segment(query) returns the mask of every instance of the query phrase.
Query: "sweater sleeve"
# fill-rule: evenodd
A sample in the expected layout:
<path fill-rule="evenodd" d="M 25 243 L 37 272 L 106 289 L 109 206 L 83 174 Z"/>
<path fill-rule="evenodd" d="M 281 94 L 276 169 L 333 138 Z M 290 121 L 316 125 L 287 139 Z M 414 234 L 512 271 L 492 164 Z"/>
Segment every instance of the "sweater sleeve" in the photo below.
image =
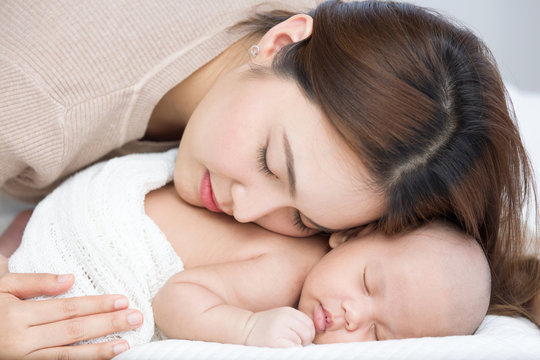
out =
<path fill-rule="evenodd" d="M 60 174 L 63 155 L 63 141 L 62 121 L 63 107 L 52 99 L 47 93 L 40 89 L 36 81 L 22 71 L 18 66 L 7 59 L 0 54 L 0 187 L 4 192 L 22 199 L 29 199 L 36 196 L 31 193 L 52 183 Z"/>

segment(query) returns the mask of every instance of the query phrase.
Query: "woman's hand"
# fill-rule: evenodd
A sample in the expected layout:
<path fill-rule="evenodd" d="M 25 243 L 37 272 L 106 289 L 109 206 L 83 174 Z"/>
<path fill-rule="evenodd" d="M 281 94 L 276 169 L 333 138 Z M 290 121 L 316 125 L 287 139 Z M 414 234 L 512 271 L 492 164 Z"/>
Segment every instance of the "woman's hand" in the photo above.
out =
<path fill-rule="evenodd" d="M 22 300 L 42 295 L 53 296 L 66 292 L 73 284 L 74 277 L 70 275 L 32 274 L 17 274 L 7 272 L 7 258 L 0 255 L 0 359 L 109 359 L 128 348 L 127 342 L 123 340 L 110 341 L 105 343 L 70 346 L 63 346 L 73 343 L 139 327 L 142 323 L 142 315 L 138 310 L 128 309 L 128 300 L 120 295 L 107 295 L 37 301 Z"/>

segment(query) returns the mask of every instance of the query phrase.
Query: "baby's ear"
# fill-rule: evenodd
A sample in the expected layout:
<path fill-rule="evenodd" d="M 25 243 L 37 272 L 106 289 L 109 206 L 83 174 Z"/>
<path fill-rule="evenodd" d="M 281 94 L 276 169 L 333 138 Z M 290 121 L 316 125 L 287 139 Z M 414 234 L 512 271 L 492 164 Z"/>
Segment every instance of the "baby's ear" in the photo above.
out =
<path fill-rule="evenodd" d="M 341 245 L 350 240 L 353 240 L 364 236 L 374 231 L 375 227 L 372 223 L 367 225 L 361 226 L 355 228 L 342 231 L 334 233 L 330 236 L 329 241 L 329 246 L 333 249 Z"/>
<path fill-rule="evenodd" d="M 337 232 L 332 234 L 329 239 L 329 245 L 331 249 L 337 248 L 339 246 L 344 243 L 348 240 L 347 231 L 340 231 L 342 232 Z"/>

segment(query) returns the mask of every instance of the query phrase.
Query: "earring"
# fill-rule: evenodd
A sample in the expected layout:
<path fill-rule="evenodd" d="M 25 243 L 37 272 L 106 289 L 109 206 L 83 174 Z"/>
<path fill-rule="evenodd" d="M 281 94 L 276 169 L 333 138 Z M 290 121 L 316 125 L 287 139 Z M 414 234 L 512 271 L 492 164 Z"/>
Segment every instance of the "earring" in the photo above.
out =
<path fill-rule="evenodd" d="M 259 55 L 260 49 L 258 45 L 252 45 L 249 50 L 252 57 L 255 58 Z"/>

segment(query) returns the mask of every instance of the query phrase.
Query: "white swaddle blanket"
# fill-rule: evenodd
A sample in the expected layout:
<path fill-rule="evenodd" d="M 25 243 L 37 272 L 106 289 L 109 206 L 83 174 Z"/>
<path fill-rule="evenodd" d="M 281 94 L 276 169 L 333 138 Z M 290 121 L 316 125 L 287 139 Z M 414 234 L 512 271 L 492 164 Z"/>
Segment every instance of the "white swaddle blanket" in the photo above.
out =
<path fill-rule="evenodd" d="M 125 338 L 132 346 L 150 341 L 154 335 L 154 325 L 151 301 L 157 292 L 172 275 L 183 270 L 183 263 L 157 225 L 144 213 L 144 198 L 149 191 L 163 186 L 172 179 L 177 150 L 171 150 L 165 153 L 151 154 L 134 154 L 97 164 L 74 175 L 38 204 L 25 230 L 21 245 L 9 260 L 9 271 L 14 272 L 41 272 L 62 274 L 71 273 L 75 275 L 75 285 L 61 297 L 104 294 L 125 294 L 130 302 L 130 307 L 139 309 L 145 318 L 144 324 L 138 329 L 111 335 L 91 341 L 96 342 L 118 338 Z"/>

